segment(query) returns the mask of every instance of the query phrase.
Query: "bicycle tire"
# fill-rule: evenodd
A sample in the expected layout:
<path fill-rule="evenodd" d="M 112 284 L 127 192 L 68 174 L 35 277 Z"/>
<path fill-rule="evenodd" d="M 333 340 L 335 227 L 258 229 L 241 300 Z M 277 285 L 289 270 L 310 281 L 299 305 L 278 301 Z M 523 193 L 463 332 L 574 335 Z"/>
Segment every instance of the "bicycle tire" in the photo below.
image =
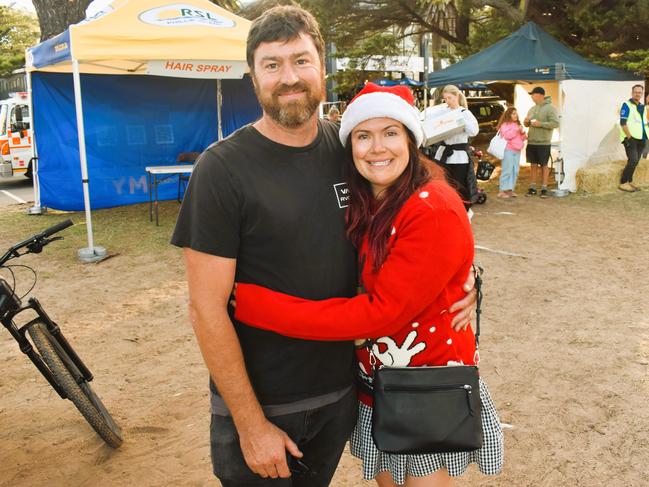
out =
<path fill-rule="evenodd" d="M 64 391 L 68 398 L 81 413 L 88 423 L 110 447 L 117 448 L 122 444 L 123 440 L 120 429 L 97 395 L 93 391 L 88 382 L 84 381 L 77 382 L 74 376 L 81 377 L 80 373 L 51 336 L 45 323 L 37 322 L 28 328 L 28 332 L 33 342 L 56 381 Z"/>

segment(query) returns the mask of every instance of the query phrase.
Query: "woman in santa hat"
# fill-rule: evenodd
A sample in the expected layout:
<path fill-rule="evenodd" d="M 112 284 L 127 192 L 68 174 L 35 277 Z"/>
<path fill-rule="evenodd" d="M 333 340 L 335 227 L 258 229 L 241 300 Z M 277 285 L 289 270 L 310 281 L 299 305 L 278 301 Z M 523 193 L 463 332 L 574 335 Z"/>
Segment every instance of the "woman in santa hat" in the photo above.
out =
<path fill-rule="evenodd" d="M 481 379 L 480 392 L 482 403 L 483 446 L 477 451 L 412 455 L 384 453 L 377 449 L 371 435 L 372 400 L 371 387 L 371 367 L 380 365 L 410 367 L 457 364 L 476 365 L 477 353 L 474 333 L 470 326 L 451 327 L 450 305 L 465 295 L 462 286 L 473 263 L 474 243 L 467 213 L 456 191 L 447 183 L 442 169 L 423 156 L 419 149 L 424 139 L 423 129 L 409 89 L 403 86 L 381 87 L 369 82 L 349 105 L 343 115 L 339 135 L 342 144 L 349 149 L 349 159 L 345 161 L 351 198 L 346 217 L 348 236 L 358 249 L 362 293 L 353 298 L 337 298 L 315 301 L 290 296 L 251 284 L 238 283 L 235 318 L 247 324 L 301 339 L 329 340 L 375 339 L 369 347 L 361 340 L 357 352 L 359 379 L 371 389 L 359 387 L 359 419 L 351 440 L 351 453 L 362 459 L 364 479 L 375 479 L 380 487 L 403 485 L 411 486 L 452 486 L 452 479 L 463 474 L 470 463 L 475 462 L 484 474 L 496 474 L 502 469 L 503 437 L 498 416 L 486 386 Z"/>

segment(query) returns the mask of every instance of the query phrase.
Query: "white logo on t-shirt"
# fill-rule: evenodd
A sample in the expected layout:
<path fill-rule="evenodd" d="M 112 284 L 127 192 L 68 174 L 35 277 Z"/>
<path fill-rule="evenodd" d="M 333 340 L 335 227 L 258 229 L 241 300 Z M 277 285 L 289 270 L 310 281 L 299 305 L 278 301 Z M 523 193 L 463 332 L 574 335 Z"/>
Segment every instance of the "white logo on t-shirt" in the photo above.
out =
<path fill-rule="evenodd" d="M 333 185 L 338 203 L 340 209 L 345 208 L 349 206 L 350 199 L 351 197 L 350 192 L 347 183 L 338 183 Z"/>

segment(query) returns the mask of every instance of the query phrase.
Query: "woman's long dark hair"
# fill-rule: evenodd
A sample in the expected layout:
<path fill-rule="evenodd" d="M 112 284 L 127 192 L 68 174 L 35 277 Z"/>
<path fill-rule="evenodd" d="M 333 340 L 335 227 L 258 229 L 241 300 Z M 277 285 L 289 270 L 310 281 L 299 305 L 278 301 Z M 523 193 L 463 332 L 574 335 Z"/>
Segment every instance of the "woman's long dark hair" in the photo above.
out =
<path fill-rule="evenodd" d="M 351 193 L 351 202 L 346 214 L 347 236 L 358 250 L 366 233 L 368 237 L 368 249 L 373 258 L 373 269 L 376 273 L 387 257 L 387 243 L 391 234 L 391 229 L 395 216 L 411 195 L 429 181 L 434 180 L 446 180 L 442 169 L 424 156 L 419 150 L 410 131 L 406 130 L 408 137 L 408 145 L 409 157 L 408 164 L 404 171 L 395 182 L 386 189 L 381 199 L 374 198 L 370 184 L 355 168 L 352 156 L 351 141 L 351 134 L 347 141 L 347 157 L 345 163 L 345 174 Z"/>

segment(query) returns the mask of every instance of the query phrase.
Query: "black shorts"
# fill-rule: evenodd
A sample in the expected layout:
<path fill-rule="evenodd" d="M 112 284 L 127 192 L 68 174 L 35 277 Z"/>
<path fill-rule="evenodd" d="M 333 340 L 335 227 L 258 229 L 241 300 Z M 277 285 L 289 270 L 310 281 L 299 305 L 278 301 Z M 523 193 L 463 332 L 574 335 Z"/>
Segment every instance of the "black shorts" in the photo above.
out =
<path fill-rule="evenodd" d="M 528 163 L 533 164 L 537 164 L 541 166 L 547 166 L 550 156 L 551 145 L 529 145 L 528 143 L 526 150 L 526 158 Z"/>
<path fill-rule="evenodd" d="M 237 430 L 231 417 L 212 414 L 210 430 L 211 444 L 211 455 L 214 474 L 218 477 L 224 487 L 300 487 L 329 486 L 346 443 L 356 423 L 358 408 L 358 403 L 355 388 L 351 388 L 349 392 L 337 402 L 311 410 L 278 416 L 273 416 L 268 419 L 295 441 L 304 455 L 299 466 L 292 457 L 287 458 L 290 467 L 293 471 L 291 479 L 282 479 L 262 478 L 249 469 L 242 454 Z"/>

